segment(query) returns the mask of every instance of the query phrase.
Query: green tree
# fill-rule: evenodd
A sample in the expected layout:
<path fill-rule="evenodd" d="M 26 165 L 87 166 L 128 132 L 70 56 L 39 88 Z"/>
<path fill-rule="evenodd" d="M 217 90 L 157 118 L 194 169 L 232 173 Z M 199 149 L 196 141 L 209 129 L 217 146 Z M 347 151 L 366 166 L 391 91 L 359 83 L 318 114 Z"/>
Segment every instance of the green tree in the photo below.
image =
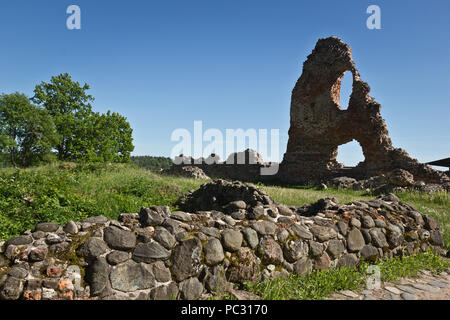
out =
<path fill-rule="evenodd" d="M 24 135 L 20 139 L 20 148 L 19 157 L 22 167 L 33 165 L 53 159 L 50 155 L 50 152 L 60 139 L 52 118 L 46 110 L 40 109 L 34 106 L 25 116 L 25 122 Z"/>
<path fill-rule="evenodd" d="M 60 160 L 73 160 L 77 158 L 76 150 L 72 148 L 75 145 L 80 144 L 80 140 L 86 139 L 89 137 L 77 135 L 81 133 L 89 132 L 89 121 L 85 121 L 92 115 L 92 107 L 90 102 L 94 101 L 94 97 L 86 93 L 89 88 L 88 83 L 81 86 L 79 82 L 73 81 L 68 72 L 57 76 L 53 76 L 49 83 L 43 82 L 35 87 L 33 101 L 34 102 L 43 106 L 49 113 L 52 117 L 59 135 L 60 135 L 60 142 L 55 146 Z"/>
<path fill-rule="evenodd" d="M 35 87 L 33 101 L 43 106 L 52 117 L 61 138 L 56 148 L 60 160 L 78 160 L 94 162 L 130 162 L 130 154 L 134 149 L 132 142 L 132 130 L 126 118 L 117 113 L 112 113 L 108 111 L 105 115 L 93 112 L 90 102 L 94 101 L 93 97 L 85 92 L 90 88 L 88 84 L 81 85 L 73 80 L 69 74 L 65 73 L 52 77 L 49 83 L 43 82 Z"/>
<path fill-rule="evenodd" d="M 145 168 L 152 171 L 156 171 L 156 172 L 162 169 L 169 169 L 173 164 L 173 162 L 171 158 L 165 157 L 143 156 L 132 156 L 131 159 L 131 163 L 137 165 L 137 166 Z"/>
<path fill-rule="evenodd" d="M 76 130 L 76 135 L 83 138 L 73 140 L 70 147 L 77 159 L 89 162 L 105 162 L 126 163 L 130 161 L 130 154 L 134 149 L 132 135 L 132 129 L 128 121 L 120 114 L 109 111 L 105 114 L 93 113 L 85 120 L 85 126 L 79 126 Z"/>
<path fill-rule="evenodd" d="M 108 111 L 106 114 L 96 115 L 96 123 L 95 127 L 96 131 L 94 137 L 96 154 L 100 161 L 107 162 L 117 162 L 128 163 L 130 160 L 130 154 L 134 149 L 132 135 L 132 129 L 129 123 L 125 117 L 115 112 Z"/>
<path fill-rule="evenodd" d="M 29 98 L 22 94 L 17 92 L 12 94 L 4 94 L 0 96 L 0 151 L 9 154 L 10 161 L 12 165 L 25 167 L 42 161 L 50 152 L 59 139 L 56 129 L 51 117 L 47 111 L 31 104 Z"/>

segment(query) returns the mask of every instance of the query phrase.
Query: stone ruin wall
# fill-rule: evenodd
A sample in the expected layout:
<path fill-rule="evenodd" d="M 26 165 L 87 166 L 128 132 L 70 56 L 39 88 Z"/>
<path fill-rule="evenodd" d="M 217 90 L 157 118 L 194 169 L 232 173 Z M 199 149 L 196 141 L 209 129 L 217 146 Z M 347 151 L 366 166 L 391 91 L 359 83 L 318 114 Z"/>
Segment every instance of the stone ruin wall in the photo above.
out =
<path fill-rule="evenodd" d="M 168 207 L 142 208 L 139 213 L 121 214 L 118 221 L 99 216 L 75 223 L 70 221 L 64 227 L 52 222 L 38 224 L 35 228 L 0 245 L 0 299 L 12 300 L 105 299 L 205 299 L 214 294 L 226 292 L 238 295 L 232 284 L 255 282 L 291 273 L 304 274 L 314 269 L 321 270 L 333 267 L 354 267 L 361 259 L 370 260 L 414 253 L 430 249 L 446 255 L 442 234 L 436 221 L 401 202 L 392 194 L 369 201 L 340 204 L 334 199 L 323 199 L 314 204 L 301 207 L 289 207 L 276 203 L 264 192 L 249 184 L 219 180 L 203 185 L 178 202 L 183 211 L 171 212 Z M 72 271 L 77 269 L 81 270 L 80 277 Z"/>
<path fill-rule="evenodd" d="M 265 163 L 260 155 L 254 150 L 248 149 L 244 151 L 230 154 L 227 160 L 223 161 L 217 156 L 213 154 L 206 158 L 195 159 L 191 157 L 181 155 L 174 159 L 174 165 L 168 170 L 163 173 L 168 174 L 184 176 L 191 177 L 200 179 L 217 178 L 250 182 L 267 181 L 272 181 L 277 176 L 261 175 L 261 169 L 270 167 L 271 163 Z M 197 168 L 201 171 L 195 169 Z"/>
<path fill-rule="evenodd" d="M 297 183 L 307 180 L 321 180 L 345 174 L 360 179 L 366 179 L 370 177 L 388 173 L 396 169 L 403 169 L 411 173 L 415 179 L 428 183 L 440 183 L 449 181 L 446 175 L 410 157 L 406 151 L 393 147 L 386 124 L 380 113 L 382 106 L 370 96 L 370 86 L 361 79 L 352 57 L 351 48 L 335 36 L 318 40 L 316 46 L 303 65 L 303 71 L 292 92 L 291 102 L 289 138 L 287 149 L 280 167 L 280 176 L 283 180 Z M 336 161 L 338 146 L 356 140 L 361 146 L 365 160 L 353 170 L 340 170 L 344 166 Z M 341 82 L 346 71 L 352 72 L 353 86 L 348 107 L 345 111 L 340 104 L 340 92 Z"/>

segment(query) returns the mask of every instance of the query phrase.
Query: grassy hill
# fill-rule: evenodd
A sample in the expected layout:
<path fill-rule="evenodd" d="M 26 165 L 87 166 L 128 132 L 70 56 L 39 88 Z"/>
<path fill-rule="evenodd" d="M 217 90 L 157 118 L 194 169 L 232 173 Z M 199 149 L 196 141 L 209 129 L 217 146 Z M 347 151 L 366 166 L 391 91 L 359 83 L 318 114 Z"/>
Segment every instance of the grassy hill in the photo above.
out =
<path fill-rule="evenodd" d="M 42 221 L 52 221 L 63 224 L 70 220 L 81 220 L 87 217 L 101 215 L 114 219 L 121 213 L 138 212 L 142 206 L 159 205 L 168 205 L 173 211 L 177 199 L 188 190 L 197 188 L 206 181 L 177 177 L 162 176 L 135 165 L 115 164 L 84 164 L 62 163 L 27 169 L 0 168 L 0 241 L 18 235 Z M 289 205 L 301 206 L 306 203 L 311 203 L 325 197 L 335 197 L 342 203 L 363 199 L 370 199 L 374 196 L 361 191 L 328 189 L 318 190 L 308 187 L 289 187 L 260 185 L 275 201 Z M 450 201 L 447 193 L 424 194 L 406 192 L 398 194 L 401 200 L 414 206 L 419 210 L 436 218 L 441 224 L 446 243 L 450 243 Z"/>
<path fill-rule="evenodd" d="M 87 165 L 64 163 L 26 169 L 18 169 L 8 168 L 0 169 L 0 239 L 3 240 L 19 234 L 28 229 L 33 228 L 36 223 L 46 221 L 52 221 L 63 224 L 70 220 L 78 221 L 91 216 L 103 215 L 109 218 L 116 219 L 120 213 L 137 212 L 142 206 L 157 205 L 172 205 L 184 192 L 198 187 L 203 181 L 196 181 L 191 179 L 164 177 L 135 166 L 119 164 L 107 165 Z"/>

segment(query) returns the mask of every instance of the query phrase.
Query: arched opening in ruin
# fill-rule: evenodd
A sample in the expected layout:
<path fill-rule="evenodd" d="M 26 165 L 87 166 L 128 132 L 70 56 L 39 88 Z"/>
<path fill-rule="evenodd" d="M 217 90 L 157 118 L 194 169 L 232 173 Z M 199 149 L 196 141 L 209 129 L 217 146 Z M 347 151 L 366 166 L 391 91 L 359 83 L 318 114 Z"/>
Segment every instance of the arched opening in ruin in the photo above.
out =
<path fill-rule="evenodd" d="M 353 76 L 351 72 L 350 71 L 346 71 L 343 76 L 341 80 L 340 93 L 340 99 L 339 103 L 341 107 L 342 110 L 347 110 L 349 104 L 350 96 L 352 92 L 353 82 Z"/>
<path fill-rule="evenodd" d="M 338 149 L 337 161 L 341 163 L 346 167 L 354 167 L 365 160 L 364 154 L 360 144 L 356 140 L 352 140 L 352 141 L 345 144 L 339 146 Z"/>

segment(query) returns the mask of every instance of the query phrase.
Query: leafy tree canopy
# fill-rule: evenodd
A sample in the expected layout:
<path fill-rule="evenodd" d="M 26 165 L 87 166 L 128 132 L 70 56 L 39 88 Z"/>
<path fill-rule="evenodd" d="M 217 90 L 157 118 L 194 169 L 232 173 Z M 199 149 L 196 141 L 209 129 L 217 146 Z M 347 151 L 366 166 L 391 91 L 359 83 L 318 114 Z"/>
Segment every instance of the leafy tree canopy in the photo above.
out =
<path fill-rule="evenodd" d="M 173 162 L 171 158 L 165 157 L 143 156 L 132 156 L 131 159 L 131 163 L 136 165 L 140 167 L 148 169 L 148 170 L 157 172 L 161 170 L 162 169 L 168 169 L 172 166 Z"/>
<path fill-rule="evenodd" d="M 11 163 L 15 166 L 27 166 L 41 162 L 48 154 L 59 139 L 53 120 L 49 113 L 45 110 L 30 103 L 30 99 L 23 94 L 17 92 L 12 94 L 4 94 L 0 96 L 0 152 L 9 153 Z"/>
<path fill-rule="evenodd" d="M 47 110 L 52 117 L 60 137 L 59 143 L 55 146 L 60 160 L 76 160 L 100 162 L 129 162 L 131 153 L 134 149 L 132 142 L 132 130 L 126 118 L 117 113 L 108 112 L 104 114 L 93 112 L 90 102 L 94 101 L 93 97 L 85 92 L 90 88 L 88 84 L 81 85 L 72 79 L 69 74 L 65 73 L 52 77 L 49 83 L 43 82 L 35 87 L 33 100 Z"/>
<path fill-rule="evenodd" d="M 87 125 L 86 118 L 90 116 L 92 112 L 92 107 L 90 102 L 94 101 L 94 97 L 86 93 L 90 86 L 85 83 L 82 87 L 79 82 L 73 81 L 68 72 L 57 76 L 53 76 L 49 83 L 43 82 L 35 87 L 34 92 L 35 96 L 32 98 L 33 102 L 42 105 L 49 113 L 52 117 L 61 139 L 56 147 L 58 154 L 59 160 L 74 160 L 76 156 L 70 146 L 74 144 L 74 140 L 84 138 L 73 134 L 76 132 L 84 131 L 82 127 Z"/>

